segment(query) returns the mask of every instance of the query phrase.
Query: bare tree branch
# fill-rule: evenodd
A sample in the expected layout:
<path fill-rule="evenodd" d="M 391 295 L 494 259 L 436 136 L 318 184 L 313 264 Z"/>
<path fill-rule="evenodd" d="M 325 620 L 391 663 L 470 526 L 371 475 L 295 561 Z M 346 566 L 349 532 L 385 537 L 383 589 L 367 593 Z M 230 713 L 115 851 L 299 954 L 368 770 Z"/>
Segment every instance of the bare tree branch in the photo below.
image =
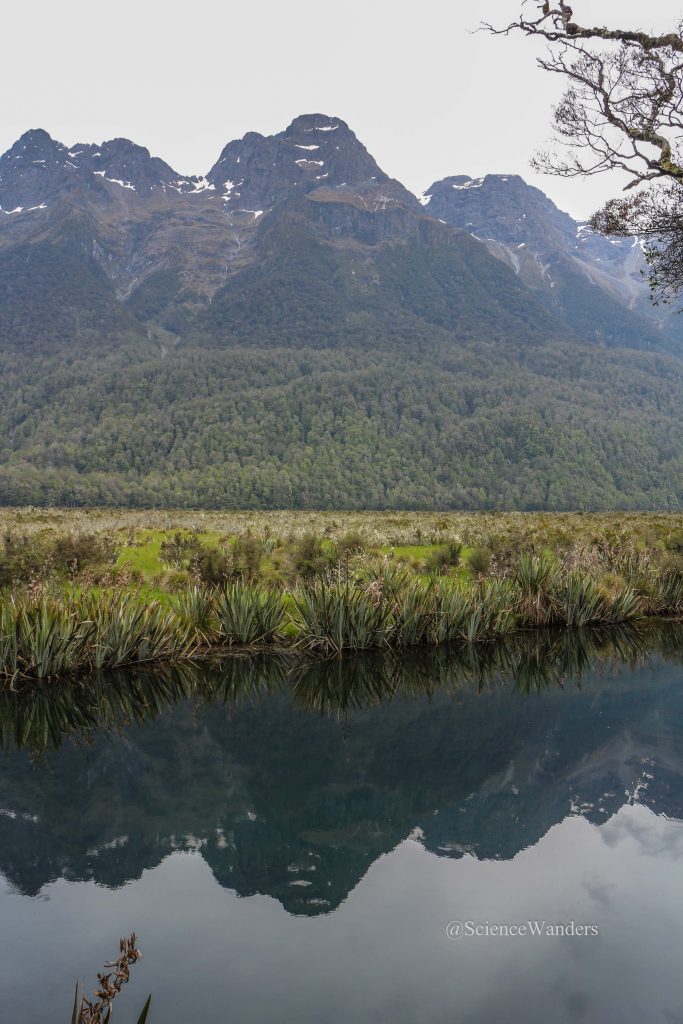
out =
<path fill-rule="evenodd" d="M 683 197 L 683 23 L 675 31 L 661 35 L 616 28 L 582 26 L 574 20 L 574 10 L 568 3 L 534 0 L 536 16 L 524 14 L 528 0 L 523 0 L 520 18 L 499 29 L 487 23 L 480 27 L 498 36 L 518 32 L 547 41 L 547 54 L 536 61 L 544 71 L 566 77 L 568 89 L 553 111 L 553 125 L 559 152 L 540 153 L 533 159 L 534 168 L 563 177 L 590 176 L 616 170 L 627 174 L 626 192 L 642 187 L 632 198 L 612 201 L 592 218 L 596 228 L 608 234 L 635 234 L 652 240 L 646 249 L 653 289 L 672 294 L 683 287 Z M 678 261 L 676 267 L 665 267 L 668 259 Z"/>

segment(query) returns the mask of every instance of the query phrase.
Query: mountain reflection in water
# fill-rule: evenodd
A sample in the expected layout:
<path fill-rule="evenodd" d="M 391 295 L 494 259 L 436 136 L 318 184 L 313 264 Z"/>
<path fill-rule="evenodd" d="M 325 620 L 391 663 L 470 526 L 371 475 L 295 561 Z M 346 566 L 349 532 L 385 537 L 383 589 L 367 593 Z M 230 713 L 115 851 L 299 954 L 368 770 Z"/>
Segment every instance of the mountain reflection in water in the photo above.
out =
<path fill-rule="evenodd" d="M 683 628 L 669 624 L 640 630 L 528 636 L 517 643 L 419 652 L 405 657 L 378 656 L 305 663 L 284 657 L 232 658 L 214 665 L 112 675 L 74 685 L 37 687 L 0 696 L 0 736 L 8 752 L 0 778 L 0 869 L 16 892 L 34 895 L 53 879 L 90 880 L 115 889 L 161 863 L 174 850 L 198 851 L 220 884 L 243 896 L 268 893 L 291 914 L 315 916 L 337 909 L 376 860 L 411 835 L 438 857 L 508 860 L 543 837 L 553 825 L 574 814 L 603 825 L 626 803 L 644 804 L 658 815 L 683 819 Z"/>

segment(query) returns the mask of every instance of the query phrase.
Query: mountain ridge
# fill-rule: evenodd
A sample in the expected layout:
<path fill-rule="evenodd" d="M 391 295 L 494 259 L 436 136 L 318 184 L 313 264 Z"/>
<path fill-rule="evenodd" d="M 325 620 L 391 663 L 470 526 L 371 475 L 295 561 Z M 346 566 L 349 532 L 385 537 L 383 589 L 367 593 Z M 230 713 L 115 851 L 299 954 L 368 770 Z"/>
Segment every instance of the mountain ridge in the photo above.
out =
<path fill-rule="evenodd" d="M 678 317 L 669 310 L 653 307 L 645 279 L 647 268 L 640 239 L 608 239 L 595 233 L 586 222 L 577 221 L 559 209 L 541 190 L 526 183 L 520 175 L 488 175 L 482 177 L 450 176 L 433 183 L 420 198 L 424 209 L 444 222 L 464 229 L 487 245 L 491 253 L 511 267 L 523 282 L 583 338 L 607 344 L 639 344 L 648 348 L 664 347 L 680 354 L 683 337 Z"/>
<path fill-rule="evenodd" d="M 250 133 L 226 146 L 206 176 L 184 177 L 141 146 L 120 139 L 68 148 L 40 130 L 26 133 L 0 160 L 0 376 L 7 399 L 0 413 L 0 502 L 206 505 L 211 507 L 678 508 L 683 502 L 682 364 L 676 341 L 594 281 L 573 259 L 569 245 L 618 248 L 605 240 L 577 241 L 574 222 L 518 179 L 512 206 L 508 181 L 475 184 L 461 175 L 438 187 L 458 201 L 434 205 L 437 182 L 424 204 L 383 170 L 341 118 L 303 114 L 275 136 Z M 515 221 L 529 221 L 528 261 L 512 259 Z M 566 276 L 551 287 L 558 266 Z"/>

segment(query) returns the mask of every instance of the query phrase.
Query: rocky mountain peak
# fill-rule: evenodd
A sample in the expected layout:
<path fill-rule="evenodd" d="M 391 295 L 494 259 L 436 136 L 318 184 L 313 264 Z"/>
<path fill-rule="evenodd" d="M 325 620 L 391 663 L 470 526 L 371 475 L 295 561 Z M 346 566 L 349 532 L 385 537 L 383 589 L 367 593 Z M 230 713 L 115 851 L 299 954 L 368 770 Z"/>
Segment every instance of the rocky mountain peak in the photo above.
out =
<path fill-rule="evenodd" d="M 164 186 L 178 186 L 178 190 L 186 190 L 181 187 L 187 185 L 189 191 L 191 182 L 197 182 L 196 178 L 184 179 L 164 161 L 151 155 L 147 148 L 136 144 L 125 138 L 116 138 L 105 142 L 98 146 L 93 144 L 79 144 L 73 148 L 72 157 L 82 168 L 119 186 L 140 192 Z"/>
<path fill-rule="evenodd" d="M 81 190 L 81 195 L 93 197 L 122 194 L 120 190 L 141 195 L 157 189 L 189 193 L 203 190 L 202 179 L 194 177 L 183 178 L 164 161 L 151 155 L 148 149 L 123 138 L 116 138 L 99 144 L 79 143 L 70 148 L 55 140 L 43 129 L 35 129 L 24 134 L 0 159 L 0 211 L 16 214 L 45 209 Z"/>
<path fill-rule="evenodd" d="M 310 114 L 303 114 L 296 117 L 282 134 L 285 138 L 302 131 L 305 132 L 317 131 L 328 132 L 341 130 L 341 131 L 356 138 L 346 122 L 337 117 L 332 117 L 322 113 L 314 113 Z"/>
<path fill-rule="evenodd" d="M 559 253 L 575 259 L 619 264 L 632 247 L 631 240 L 611 240 L 595 234 L 586 223 L 578 222 L 561 210 L 539 189 L 528 184 L 521 176 L 510 174 L 474 178 L 464 175 L 447 177 L 432 184 L 420 200 L 427 213 L 464 230 L 482 240 L 520 249 L 524 247 L 545 258 Z"/>
<path fill-rule="evenodd" d="M 53 161 L 63 160 L 68 151 L 64 145 L 55 140 L 43 129 L 33 129 L 24 133 L 0 159 L 1 161 L 14 160 L 29 161 L 42 159 Z"/>
<path fill-rule="evenodd" d="M 564 246 L 576 243 L 576 225 L 572 218 L 558 209 L 539 189 L 529 185 L 518 175 L 509 174 L 473 178 L 464 175 L 448 177 L 433 183 L 420 200 L 429 214 L 468 231 L 480 238 L 491 239 L 510 245 L 532 244 L 545 246 L 550 242 Z"/>
<path fill-rule="evenodd" d="M 385 174 L 343 119 L 317 113 L 298 116 L 284 131 L 270 137 L 252 132 L 228 144 L 207 176 L 208 180 L 232 211 L 263 211 L 298 194 L 307 194 L 319 189 L 334 189 L 360 191 L 381 187 L 390 193 L 393 200 L 412 206 L 416 201 L 403 187 Z"/>
<path fill-rule="evenodd" d="M 655 343 L 663 322 L 651 308 L 647 289 L 641 274 L 644 264 L 642 249 L 634 239 L 609 239 L 594 233 L 587 224 L 578 222 L 557 207 L 541 190 L 530 185 L 518 175 L 488 175 L 479 179 L 460 174 L 433 183 L 420 200 L 427 213 L 466 231 L 485 243 L 491 253 L 507 263 L 527 286 L 540 295 L 582 335 L 603 340 L 634 339 L 649 345 Z"/>
<path fill-rule="evenodd" d="M 6 214 L 16 214 L 45 207 L 46 199 L 57 191 L 70 188 L 78 169 L 65 145 L 55 140 L 44 129 L 33 129 L 23 134 L 11 148 L 0 157 L 0 210 Z"/>

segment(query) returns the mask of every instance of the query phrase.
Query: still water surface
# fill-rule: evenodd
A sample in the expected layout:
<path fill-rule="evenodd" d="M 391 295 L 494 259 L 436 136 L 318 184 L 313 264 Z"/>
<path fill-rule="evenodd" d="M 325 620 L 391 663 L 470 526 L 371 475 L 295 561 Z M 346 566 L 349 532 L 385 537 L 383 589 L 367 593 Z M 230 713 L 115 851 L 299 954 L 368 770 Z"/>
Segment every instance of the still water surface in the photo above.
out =
<path fill-rule="evenodd" d="M 646 642 L 636 637 L 533 643 L 518 651 L 446 652 L 400 660 L 369 658 L 301 669 L 282 661 L 242 661 L 175 674 L 112 677 L 82 688 L 2 698 L 0 728 L 7 749 L 0 772 L 0 1020 L 5 1024 L 68 1021 L 75 976 L 90 985 L 122 935 L 136 929 L 145 956 L 116 1006 L 115 1020 L 131 1024 L 150 990 L 153 996 L 151 1024 L 307 1022 L 421 1024 L 683 1022 L 683 638 L 675 629 Z M 495 925 L 569 929 L 571 922 L 598 935 L 494 935 Z"/>

